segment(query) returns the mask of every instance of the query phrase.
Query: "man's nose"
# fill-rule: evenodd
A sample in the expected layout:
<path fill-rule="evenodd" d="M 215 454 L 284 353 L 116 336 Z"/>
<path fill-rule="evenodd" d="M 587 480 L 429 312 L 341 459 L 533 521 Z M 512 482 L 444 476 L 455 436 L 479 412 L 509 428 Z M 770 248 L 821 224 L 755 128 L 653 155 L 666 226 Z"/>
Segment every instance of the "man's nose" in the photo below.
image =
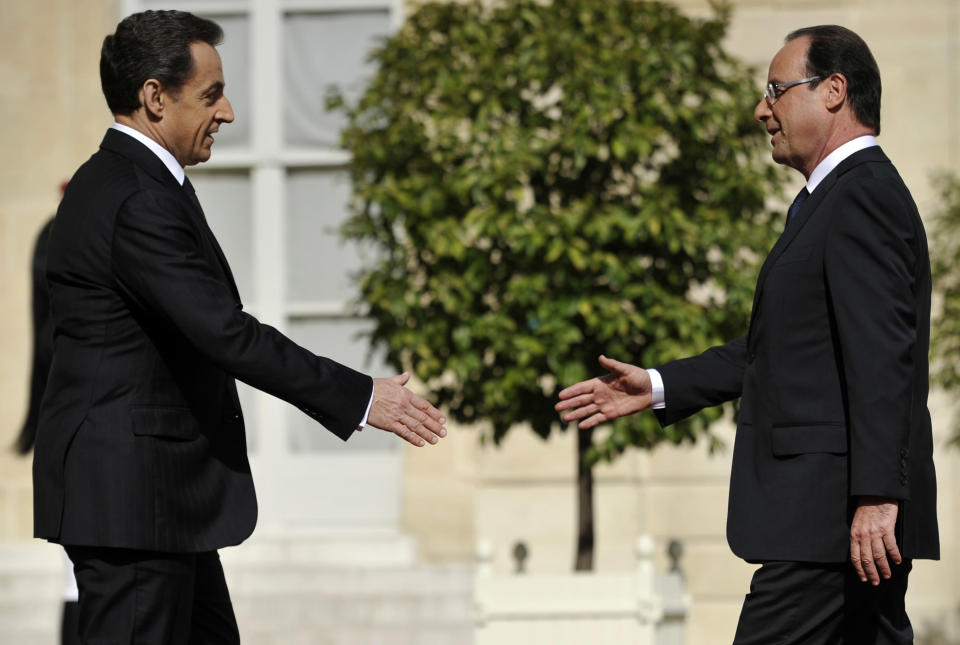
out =
<path fill-rule="evenodd" d="M 230 123 L 234 121 L 234 115 L 230 101 L 224 96 L 222 99 L 222 105 L 218 111 L 216 116 L 218 121 L 226 123 Z"/>
<path fill-rule="evenodd" d="M 770 108 L 769 103 L 766 97 L 761 97 L 754 110 L 754 119 L 759 122 L 764 122 L 772 116 L 772 112 Z"/>

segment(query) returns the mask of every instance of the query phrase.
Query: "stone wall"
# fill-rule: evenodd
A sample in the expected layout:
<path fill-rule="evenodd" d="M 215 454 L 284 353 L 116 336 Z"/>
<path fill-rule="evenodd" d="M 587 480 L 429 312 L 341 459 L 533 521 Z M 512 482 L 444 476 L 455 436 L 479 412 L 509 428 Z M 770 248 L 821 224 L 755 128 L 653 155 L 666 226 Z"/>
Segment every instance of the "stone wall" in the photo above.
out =
<path fill-rule="evenodd" d="M 18 458 L 7 449 L 17 435 L 25 413 L 31 356 L 32 330 L 30 319 L 30 268 L 34 239 L 43 222 L 54 213 L 59 200 L 59 186 L 96 149 L 106 127 L 113 121 L 100 92 L 98 69 L 99 52 L 103 37 L 113 29 L 119 9 L 116 2 L 101 0 L 81 3 L 70 0 L 32 0 L 28 2 L 0 1 L 0 131 L 4 152 L 0 161 L 0 474 L 0 540 L 27 539 L 32 531 L 29 459 Z"/>

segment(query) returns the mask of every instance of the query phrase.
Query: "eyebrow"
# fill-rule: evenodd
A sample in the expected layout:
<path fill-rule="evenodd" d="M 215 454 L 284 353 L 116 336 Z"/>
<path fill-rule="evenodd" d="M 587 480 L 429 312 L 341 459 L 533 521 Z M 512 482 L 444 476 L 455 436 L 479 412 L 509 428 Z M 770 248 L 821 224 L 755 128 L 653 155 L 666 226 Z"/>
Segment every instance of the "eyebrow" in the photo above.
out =
<path fill-rule="evenodd" d="M 217 93 L 222 93 L 225 86 L 225 83 L 221 81 L 216 81 L 208 87 L 202 94 L 203 97 L 208 97 Z"/>

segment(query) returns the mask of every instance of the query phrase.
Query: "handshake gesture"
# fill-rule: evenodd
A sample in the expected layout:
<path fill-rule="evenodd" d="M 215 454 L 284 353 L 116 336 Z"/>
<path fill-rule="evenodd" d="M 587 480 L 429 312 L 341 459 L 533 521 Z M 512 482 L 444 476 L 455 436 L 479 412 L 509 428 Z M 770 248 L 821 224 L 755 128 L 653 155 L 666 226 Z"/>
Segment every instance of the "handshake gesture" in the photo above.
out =
<path fill-rule="evenodd" d="M 652 397 L 650 377 L 645 369 L 600 355 L 599 364 L 609 371 L 606 375 L 580 382 L 564 389 L 559 393 L 560 401 L 555 407 L 558 411 L 568 411 L 561 417 L 565 422 L 578 421 L 580 429 L 588 429 L 608 421 L 650 408 Z M 395 434 L 414 446 L 422 447 L 428 443 L 437 444 L 439 439 L 446 436 L 445 417 L 429 402 L 404 387 L 411 377 L 408 372 L 388 378 L 374 378 L 373 400 L 367 420 L 368 424 Z"/>
<path fill-rule="evenodd" d="M 410 377 L 408 372 L 388 378 L 374 378 L 373 398 L 367 421 L 370 425 L 395 434 L 414 446 L 422 447 L 427 443 L 436 444 L 447 432 L 444 425 L 446 420 L 439 410 L 424 399 L 404 387 Z"/>

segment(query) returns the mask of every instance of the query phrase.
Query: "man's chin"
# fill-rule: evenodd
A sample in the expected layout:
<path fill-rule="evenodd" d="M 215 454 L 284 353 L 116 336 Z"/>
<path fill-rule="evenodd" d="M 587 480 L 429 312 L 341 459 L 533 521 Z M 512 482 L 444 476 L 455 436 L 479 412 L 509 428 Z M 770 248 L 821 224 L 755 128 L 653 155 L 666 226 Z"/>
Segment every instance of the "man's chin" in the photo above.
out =
<path fill-rule="evenodd" d="M 210 159 L 212 152 L 210 148 L 202 148 L 187 165 L 196 165 L 207 161 Z"/>

